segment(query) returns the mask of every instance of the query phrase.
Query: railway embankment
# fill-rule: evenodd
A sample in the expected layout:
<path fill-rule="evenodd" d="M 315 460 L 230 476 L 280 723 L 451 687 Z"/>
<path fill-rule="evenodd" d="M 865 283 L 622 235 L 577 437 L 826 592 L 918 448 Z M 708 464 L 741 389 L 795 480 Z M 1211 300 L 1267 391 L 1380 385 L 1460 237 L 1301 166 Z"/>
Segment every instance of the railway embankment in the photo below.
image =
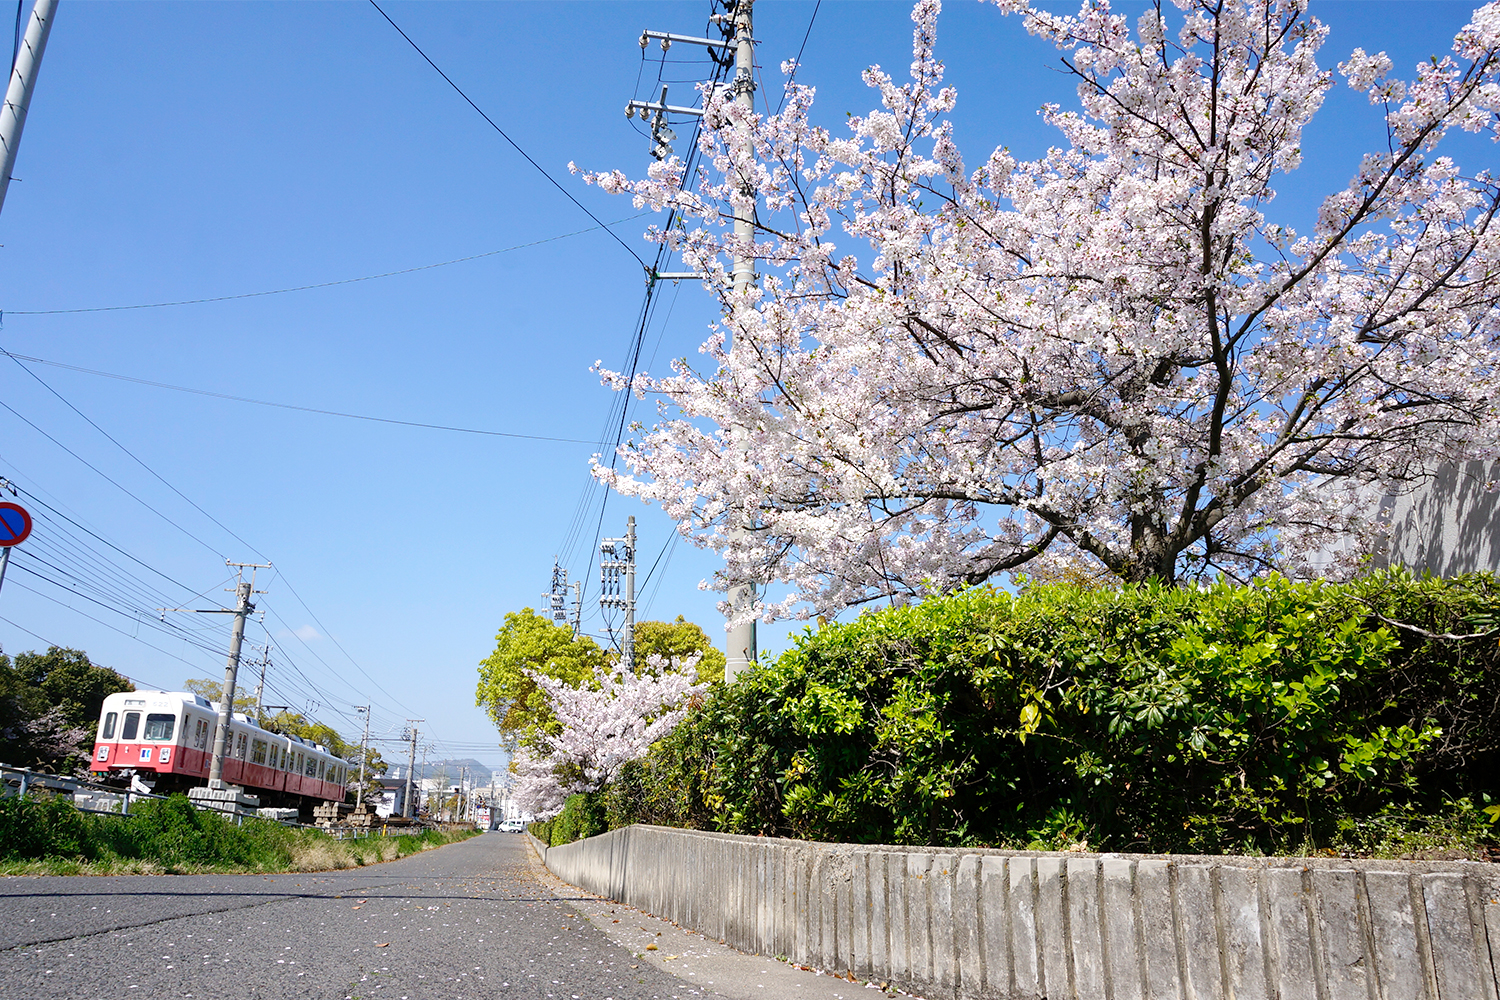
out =
<path fill-rule="evenodd" d="M 381 863 L 470 837 L 477 831 L 426 829 L 398 835 L 337 837 L 321 830 L 291 827 L 250 816 L 238 822 L 214 812 L 194 808 L 183 795 L 137 803 L 129 815 L 91 813 L 78 809 L 67 798 L 43 793 L 0 798 L 0 875 L 259 873 L 328 871 Z"/>
<path fill-rule="evenodd" d="M 553 848 L 532 840 L 548 869 L 567 883 L 670 920 L 749 953 L 780 957 L 830 973 L 940 998 L 1143 1000 L 1172 997 L 1301 1000 L 1495 1000 L 1500 972 L 1500 865 L 1469 862 L 1413 862 L 1319 858 L 1106 854 L 870 846 L 745 836 L 635 825 Z"/>

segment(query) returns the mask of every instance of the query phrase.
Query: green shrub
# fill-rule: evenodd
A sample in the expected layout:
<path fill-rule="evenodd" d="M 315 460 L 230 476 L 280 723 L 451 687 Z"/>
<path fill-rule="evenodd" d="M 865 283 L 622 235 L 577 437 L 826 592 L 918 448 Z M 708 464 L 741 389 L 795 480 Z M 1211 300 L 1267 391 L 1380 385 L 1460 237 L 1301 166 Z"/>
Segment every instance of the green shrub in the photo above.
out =
<path fill-rule="evenodd" d="M 216 812 L 196 810 L 185 796 L 138 801 L 129 816 L 93 814 L 78 811 L 68 799 L 44 793 L 0 799 L 0 861 L 89 863 L 106 870 L 121 863 L 142 862 L 170 871 L 279 871 L 367 864 L 463 839 L 479 831 L 424 831 L 387 838 L 373 837 L 340 841 L 319 830 L 291 828 L 249 816 L 238 824 Z"/>
<path fill-rule="evenodd" d="M 551 846 L 558 846 L 605 832 L 609 829 L 607 824 L 605 802 L 603 793 L 578 793 L 568 797 L 561 813 L 551 821 L 547 843 Z"/>
<path fill-rule="evenodd" d="M 1408 817 L 1456 816 L 1454 829 L 1480 830 L 1500 811 L 1473 807 L 1494 793 L 1500 766 L 1500 652 L 1494 631 L 1500 591 L 1490 574 L 1445 581 L 1395 572 L 1344 585 L 1299 584 L 1273 577 L 1245 587 L 1081 589 L 1063 584 L 1030 588 L 1014 595 L 984 587 L 806 632 L 784 656 L 715 693 L 645 759 L 626 768 L 604 798 L 608 825 L 637 821 L 838 841 L 1197 852 L 1369 849 Z"/>

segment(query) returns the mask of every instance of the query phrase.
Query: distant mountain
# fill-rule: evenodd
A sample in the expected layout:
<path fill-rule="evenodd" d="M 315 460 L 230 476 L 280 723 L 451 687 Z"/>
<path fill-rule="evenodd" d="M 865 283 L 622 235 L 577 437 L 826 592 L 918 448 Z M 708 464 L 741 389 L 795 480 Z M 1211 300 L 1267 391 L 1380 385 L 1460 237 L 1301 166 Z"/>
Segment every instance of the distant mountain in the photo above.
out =
<path fill-rule="evenodd" d="M 445 776 L 456 784 L 462 769 L 466 769 L 471 783 L 475 785 L 488 785 L 492 777 L 492 769 L 472 758 L 429 761 L 425 766 L 419 763 L 415 770 L 417 778 L 441 777 Z"/>

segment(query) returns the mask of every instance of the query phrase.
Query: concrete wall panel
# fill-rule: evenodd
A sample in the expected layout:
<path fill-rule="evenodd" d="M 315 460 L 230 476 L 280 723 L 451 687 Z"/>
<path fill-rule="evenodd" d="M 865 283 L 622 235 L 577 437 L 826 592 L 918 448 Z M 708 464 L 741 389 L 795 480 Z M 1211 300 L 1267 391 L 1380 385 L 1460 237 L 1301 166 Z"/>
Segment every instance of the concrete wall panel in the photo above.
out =
<path fill-rule="evenodd" d="M 1223 995 L 1219 929 L 1214 896 L 1213 871 L 1209 866 L 1200 864 L 1184 864 L 1175 867 L 1175 916 L 1184 951 L 1185 993 L 1189 1000 L 1216 1000 Z"/>
<path fill-rule="evenodd" d="M 1172 873 L 1168 861 L 1144 859 L 1135 863 L 1135 903 L 1139 915 L 1146 981 L 1146 996 L 1151 1000 L 1184 1000 L 1177 945 L 1177 921 L 1174 913 L 1172 889 Z"/>
<path fill-rule="evenodd" d="M 1107 857 L 1102 860 L 1100 869 L 1102 910 L 1108 966 L 1107 979 L 1112 985 L 1112 1000 L 1146 1000 L 1144 957 L 1142 953 L 1141 928 L 1136 906 L 1134 885 L 1135 863 L 1125 858 Z"/>
<path fill-rule="evenodd" d="M 1334 859 L 1170 858 L 988 851 L 875 849 L 636 826 L 552 849 L 532 840 L 547 866 L 562 879 L 746 949 L 896 984 L 931 998 L 1030 1000 L 1497 1000 L 1497 957 L 1500 953 L 1500 875 L 1493 866 L 1462 863 L 1357 862 Z"/>
<path fill-rule="evenodd" d="M 1303 872 L 1293 869 L 1274 869 L 1266 872 L 1265 896 L 1269 903 L 1270 946 L 1275 979 L 1281 1000 L 1318 1000 L 1316 976 L 1317 968 L 1313 952 L 1311 894 L 1306 890 Z"/>
<path fill-rule="evenodd" d="M 1045 987 L 1040 928 L 1038 918 L 1036 858 L 1012 858 L 1008 862 L 1011 915 L 1011 940 L 1013 963 L 1012 991 L 1019 997 L 1042 997 L 1045 993 Z"/>

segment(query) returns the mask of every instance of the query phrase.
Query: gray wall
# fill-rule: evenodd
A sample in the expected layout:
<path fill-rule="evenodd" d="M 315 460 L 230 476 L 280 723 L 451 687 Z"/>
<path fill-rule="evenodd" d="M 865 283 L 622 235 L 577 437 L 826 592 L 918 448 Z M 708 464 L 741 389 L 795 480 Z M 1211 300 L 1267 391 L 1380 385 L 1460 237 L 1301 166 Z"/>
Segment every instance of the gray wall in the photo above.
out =
<path fill-rule="evenodd" d="M 1497 866 L 1467 863 L 1356 862 L 1339 859 L 1202 858 L 885 848 L 723 835 L 635 825 L 551 850 L 536 842 L 550 871 L 574 885 L 663 917 L 747 951 L 899 986 L 924 996 L 1066 1000 L 1497 1000 L 1497 963 L 1500 959 L 1500 875 Z"/>
<path fill-rule="evenodd" d="M 1419 573 L 1427 569 L 1440 577 L 1485 570 L 1500 573 L 1500 491 L 1487 490 L 1488 484 L 1500 479 L 1500 461 L 1489 465 L 1478 461 L 1441 467 L 1420 489 L 1408 495 L 1387 498 L 1381 505 L 1381 520 L 1386 524 L 1387 541 L 1374 560 L 1378 569 L 1394 564 L 1403 565 Z"/>

